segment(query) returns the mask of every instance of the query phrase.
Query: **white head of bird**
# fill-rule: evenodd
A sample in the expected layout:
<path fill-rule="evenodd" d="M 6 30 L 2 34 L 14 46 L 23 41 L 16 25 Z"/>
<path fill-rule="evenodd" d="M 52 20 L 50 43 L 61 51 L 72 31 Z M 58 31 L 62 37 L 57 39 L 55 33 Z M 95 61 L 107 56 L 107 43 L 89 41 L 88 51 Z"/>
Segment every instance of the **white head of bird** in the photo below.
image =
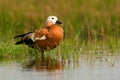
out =
<path fill-rule="evenodd" d="M 49 26 L 56 24 L 62 24 L 62 22 L 58 20 L 59 19 L 55 16 L 48 16 L 48 17 L 46 21 L 46 25 Z"/>

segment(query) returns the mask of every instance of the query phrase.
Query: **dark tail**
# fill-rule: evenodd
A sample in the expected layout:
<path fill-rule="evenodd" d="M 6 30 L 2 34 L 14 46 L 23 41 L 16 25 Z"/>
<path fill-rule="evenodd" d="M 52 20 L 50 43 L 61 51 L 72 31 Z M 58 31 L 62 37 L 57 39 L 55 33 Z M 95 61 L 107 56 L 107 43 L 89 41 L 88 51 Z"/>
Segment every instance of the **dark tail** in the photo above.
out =
<path fill-rule="evenodd" d="M 29 32 L 21 35 L 19 35 L 14 37 L 14 39 L 19 37 L 23 37 L 28 34 L 33 32 Z"/>
<path fill-rule="evenodd" d="M 17 38 L 21 37 L 20 38 L 22 39 L 14 44 L 16 45 L 23 44 L 24 42 L 24 40 L 22 38 L 26 35 L 31 33 L 33 32 L 30 32 L 20 35 L 14 37 L 14 39 Z"/>
<path fill-rule="evenodd" d="M 16 41 L 15 45 L 23 44 L 25 42 L 22 40 L 17 42 Z"/>

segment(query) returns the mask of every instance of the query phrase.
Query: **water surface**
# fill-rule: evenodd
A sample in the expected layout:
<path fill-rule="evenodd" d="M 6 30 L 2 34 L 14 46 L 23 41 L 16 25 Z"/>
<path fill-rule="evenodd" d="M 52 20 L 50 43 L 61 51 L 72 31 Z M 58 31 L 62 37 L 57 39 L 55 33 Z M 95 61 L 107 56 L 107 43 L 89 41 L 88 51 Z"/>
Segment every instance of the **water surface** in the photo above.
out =
<path fill-rule="evenodd" d="M 78 60 L 76 59 L 71 59 L 70 61 L 58 62 L 60 61 L 55 61 L 51 59 L 44 59 L 44 61 L 42 60 L 36 59 L 32 61 L 29 62 L 31 63 L 24 64 L 21 62 L 12 61 L 8 62 L 1 62 L 0 65 L 0 80 L 119 80 L 120 78 L 120 56 L 106 56 L 102 58 L 90 57 L 85 57 L 83 54 Z"/>

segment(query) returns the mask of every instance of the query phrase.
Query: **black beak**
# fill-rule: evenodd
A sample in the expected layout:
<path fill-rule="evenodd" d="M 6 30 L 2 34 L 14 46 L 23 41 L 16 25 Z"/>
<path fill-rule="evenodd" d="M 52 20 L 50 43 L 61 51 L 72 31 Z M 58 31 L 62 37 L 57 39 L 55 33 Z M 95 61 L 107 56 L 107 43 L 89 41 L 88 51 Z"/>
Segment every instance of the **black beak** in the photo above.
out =
<path fill-rule="evenodd" d="M 58 20 L 57 19 L 56 24 L 62 24 L 62 22 Z"/>

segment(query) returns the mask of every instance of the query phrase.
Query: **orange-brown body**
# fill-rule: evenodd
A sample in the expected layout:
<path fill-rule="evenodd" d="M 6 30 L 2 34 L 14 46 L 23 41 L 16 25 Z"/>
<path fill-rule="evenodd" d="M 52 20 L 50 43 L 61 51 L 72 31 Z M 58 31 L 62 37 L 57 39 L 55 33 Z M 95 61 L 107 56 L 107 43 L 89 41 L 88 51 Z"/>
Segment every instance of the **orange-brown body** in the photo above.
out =
<path fill-rule="evenodd" d="M 32 47 L 39 47 L 43 50 L 49 50 L 54 48 L 59 45 L 59 44 L 63 38 L 63 33 L 64 35 L 62 27 L 55 25 L 51 25 L 53 26 L 49 26 L 45 28 L 36 30 L 34 33 L 35 34 L 35 38 L 38 37 L 42 37 L 44 34 L 46 37 L 46 39 L 44 40 L 36 40 L 33 45 Z"/>

